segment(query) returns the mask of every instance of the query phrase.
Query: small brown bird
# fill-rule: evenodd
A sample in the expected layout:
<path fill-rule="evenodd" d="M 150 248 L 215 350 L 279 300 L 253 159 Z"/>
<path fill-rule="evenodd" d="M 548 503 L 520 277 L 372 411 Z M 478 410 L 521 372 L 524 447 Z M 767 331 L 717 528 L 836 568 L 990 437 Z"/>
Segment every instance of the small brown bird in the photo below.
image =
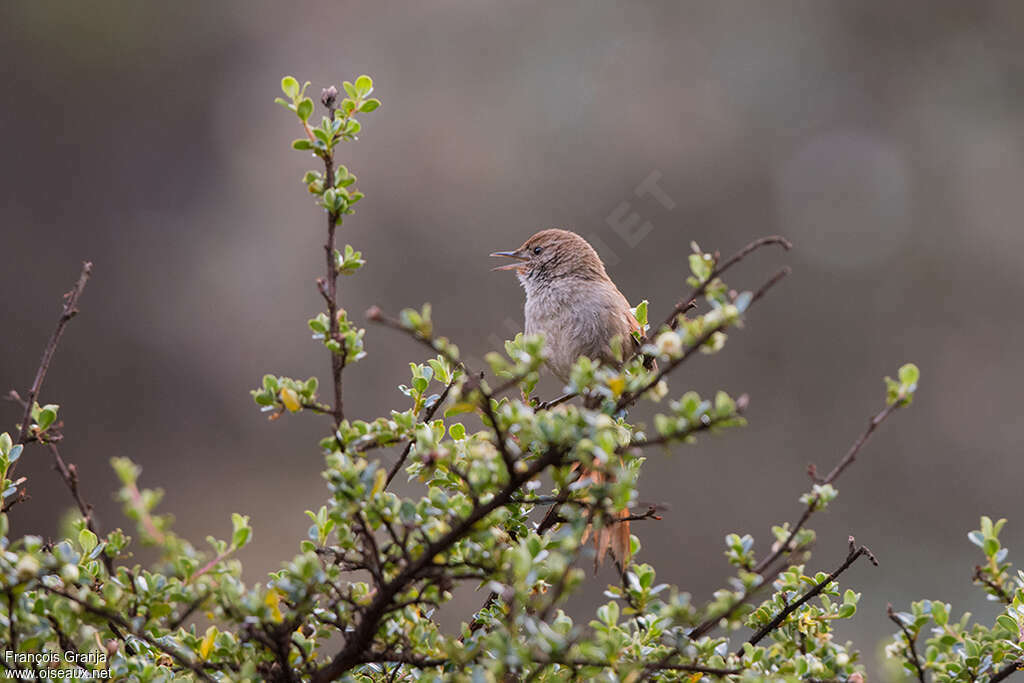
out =
<path fill-rule="evenodd" d="M 560 229 L 546 229 L 535 234 L 516 250 L 496 252 L 490 255 L 515 259 L 514 263 L 498 267 L 494 270 L 514 270 L 526 293 L 525 312 L 525 333 L 544 335 L 548 352 L 547 365 L 556 377 L 564 383 L 568 381 L 572 366 L 581 355 L 606 363 L 618 365 L 623 360 L 616 356 L 614 348 L 632 349 L 636 343 L 630 333 L 641 330 L 627 300 L 608 276 L 600 257 L 587 241 L 575 233 Z M 603 529 L 595 535 L 598 564 L 608 550 L 624 569 L 629 558 L 629 521 L 624 520 Z M 581 474 L 597 483 L 602 479 L 599 472 Z M 628 517 L 628 511 L 623 510 L 619 517 Z"/>
<path fill-rule="evenodd" d="M 545 335 L 548 354 L 547 365 L 559 380 L 567 383 L 571 369 L 577 358 L 584 355 L 606 363 L 616 364 L 622 361 L 614 355 L 612 340 L 618 337 L 623 348 L 630 349 L 634 343 L 630 333 L 640 329 L 627 300 L 608 276 L 600 257 L 587 241 L 575 233 L 559 229 L 546 229 L 535 234 L 515 251 L 494 252 L 490 255 L 512 258 L 517 262 L 498 267 L 493 270 L 514 270 L 526 292 L 525 315 L 525 333 Z"/>

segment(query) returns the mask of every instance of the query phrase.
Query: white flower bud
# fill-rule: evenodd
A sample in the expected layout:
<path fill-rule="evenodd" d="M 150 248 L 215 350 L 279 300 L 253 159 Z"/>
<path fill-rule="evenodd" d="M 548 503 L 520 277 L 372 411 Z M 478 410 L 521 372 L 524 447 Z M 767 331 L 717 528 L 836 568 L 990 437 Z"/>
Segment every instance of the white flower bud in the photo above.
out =
<path fill-rule="evenodd" d="M 18 561 L 15 568 L 18 580 L 26 580 L 34 577 L 38 574 L 40 567 L 39 561 L 33 555 L 23 555 Z"/>
<path fill-rule="evenodd" d="M 661 334 L 656 338 L 655 344 L 659 354 L 672 357 L 677 356 L 682 352 L 682 342 L 676 332 L 668 331 Z"/>
<path fill-rule="evenodd" d="M 80 576 L 79 567 L 74 564 L 66 564 L 61 568 L 60 573 L 61 577 L 65 583 L 73 584 L 78 582 Z"/>

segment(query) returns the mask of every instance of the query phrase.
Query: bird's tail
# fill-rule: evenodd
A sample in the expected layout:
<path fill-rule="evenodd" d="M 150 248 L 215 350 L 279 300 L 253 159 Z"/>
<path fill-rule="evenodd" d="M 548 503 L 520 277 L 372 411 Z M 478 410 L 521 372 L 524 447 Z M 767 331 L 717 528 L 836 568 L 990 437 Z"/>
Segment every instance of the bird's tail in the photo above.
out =
<path fill-rule="evenodd" d="M 629 512 L 627 508 L 616 512 L 616 518 L 612 520 L 606 520 L 605 525 L 594 532 L 594 543 L 596 552 L 593 571 L 597 572 L 607 554 L 610 552 L 614 561 L 622 568 L 628 567 L 631 553 Z M 594 483 L 602 483 L 608 480 L 607 474 L 597 471 L 584 471 L 581 475 L 581 479 L 589 479 Z M 587 526 L 582 541 L 586 542 L 591 532 L 591 525 Z"/>

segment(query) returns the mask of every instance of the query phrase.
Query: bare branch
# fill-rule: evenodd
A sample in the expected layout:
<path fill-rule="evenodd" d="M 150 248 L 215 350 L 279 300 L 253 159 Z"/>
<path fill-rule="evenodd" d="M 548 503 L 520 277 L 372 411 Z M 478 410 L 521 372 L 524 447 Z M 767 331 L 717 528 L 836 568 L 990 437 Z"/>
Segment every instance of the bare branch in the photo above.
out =
<path fill-rule="evenodd" d="M 826 477 L 817 482 L 821 484 L 832 484 L 844 470 L 855 460 L 857 455 L 877 428 L 896 410 L 906 404 L 906 399 L 900 399 L 888 405 L 881 411 L 870 419 L 867 428 L 856 440 L 846 454 Z M 792 528 L 786 540 L 777 547 L 775 551 L 764 558 L 755 566 L 754 571 L 760 573 L 783 553 L 787 552 L 795 536 L 804 526 L 811 516 L 818 508 L 818 500 L 816 495 L 808 504 L 798 521 Z"/>
<path fill-rule="evenodd" d="M 89 262 L 83 262 L 81 271 L 78 280 L 72 289 L 64 295 L 64 304 L 57 324 L 45 348 L 32 385 L 25 401 L 25 407 L 16 443 L 25 444 L 29 437 L 29 426 L 31 422 L 31 411 L 39 395 L 42 385 L 59 342 L 67 324 L 78 312 L 77 303 L 91 275 L 93 264 Z M 14 469 L 12 465 L 10 472 Z"/>

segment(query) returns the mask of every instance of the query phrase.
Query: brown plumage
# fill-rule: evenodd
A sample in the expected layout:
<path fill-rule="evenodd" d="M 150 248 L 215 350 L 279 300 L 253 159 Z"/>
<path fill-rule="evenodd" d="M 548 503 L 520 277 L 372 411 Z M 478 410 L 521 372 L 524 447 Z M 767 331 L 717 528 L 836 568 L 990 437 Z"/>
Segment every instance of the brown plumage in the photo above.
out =
<path fill-rule="evenodd" d="M 526 293 L 525 312 L 525 333 L 545 335 L 547 354 L 546 365 L 562 383 L 568 382 L 570 371 L 577 358 L 584 355 L 607 364 L 619 364 L 623 360 L 614 353 L 614 348 L 631 349 L 635 342 L 630 333 L 640 329 L 627 300 L 609 278 L 598 254 L 586 240 L 572 232 L 559 229 L 546 229 L 535 234 L 516 250 L 491 254 L 511 258 L 516 262 L 494 269 L 515 271 Z M 598 565 L 609 550 L 624 569 L 629 559 L 630 522 L 624 520 L 601 529 L 594 537 Z M 583 472 L 580 476 L 599 484 L 603 475 L 597 472 Z M 619 517 L 628 517 L 628 511 L 622 510 Z M 620 343 L 612 344 L 617 337 Z"/>

